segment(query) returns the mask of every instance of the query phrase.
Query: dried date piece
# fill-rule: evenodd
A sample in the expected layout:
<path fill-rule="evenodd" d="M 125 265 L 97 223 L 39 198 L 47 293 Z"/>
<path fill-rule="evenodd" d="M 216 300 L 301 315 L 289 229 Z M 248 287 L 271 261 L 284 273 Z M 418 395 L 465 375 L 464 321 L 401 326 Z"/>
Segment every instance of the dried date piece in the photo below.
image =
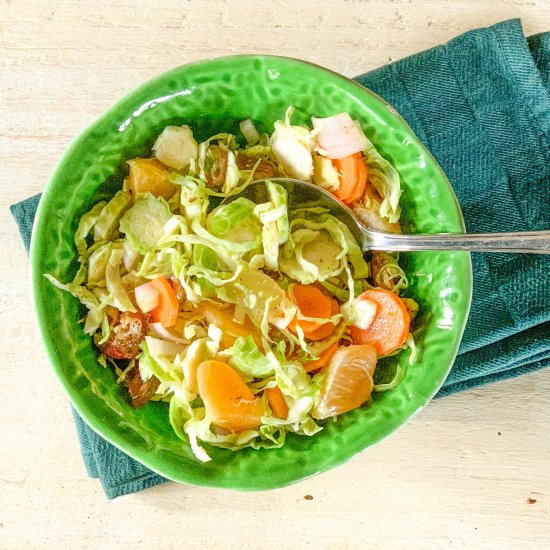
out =
<path fill-rule="evenodd" d="M 134 367 L 130 371 L 126 373 L 125 380 L 131 400 L 132 407 L 139 408 L 146 404 L 155 394 L 161 382 L 154 376 L 145 381 L 141 377 L 140 372 L 138 367 Z"/>
<path fill-rule="evenodd" d="M 133 313 L 129 312 L 118 312 L 110 330 L 109 336 L 106 342 L 98 346 L 104 354 L 115 359 L 124 359 L 129 360 L 134 358 L 139 354 L 140 350 L 139 346 L 146 336 L 148 329 L 148 320 L 147 316 L 140 312 Z"/>

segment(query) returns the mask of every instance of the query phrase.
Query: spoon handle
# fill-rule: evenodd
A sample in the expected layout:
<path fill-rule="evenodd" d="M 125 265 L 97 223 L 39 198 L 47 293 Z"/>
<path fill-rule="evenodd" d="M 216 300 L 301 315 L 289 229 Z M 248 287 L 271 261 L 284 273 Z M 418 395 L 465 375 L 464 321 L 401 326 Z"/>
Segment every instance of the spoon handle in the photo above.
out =
<path fill-rule="evenodd" d="M 461 234 L 456 233 L 442 234 L 393 234 L 369 230 L 362 227 L 363 236 L 363 250 L 405 251 L 442 250 L 462 250 L 476 252 L 496 252 L 519 253 L 550 254 L 550 231 L 541 231 L 506 233 L 495 233 Z"/>

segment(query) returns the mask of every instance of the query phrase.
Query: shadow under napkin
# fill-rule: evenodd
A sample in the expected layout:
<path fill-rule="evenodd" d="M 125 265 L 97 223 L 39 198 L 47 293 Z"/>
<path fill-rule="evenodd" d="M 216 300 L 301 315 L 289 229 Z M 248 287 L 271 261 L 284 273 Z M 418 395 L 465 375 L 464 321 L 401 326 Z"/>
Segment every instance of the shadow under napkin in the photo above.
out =
<path fill-rule="evenodd" d="M 435 157 L 449 178 L 461 203 L 468 230 L 474 232 L 550 229 L 550 33 L 535 35 L 526 42 L 519 20 L 510 20 L 488 28 L 470 31 L 443 45 L 354 78 L 357 82 L 375 91 L 398 110 Z M 437 397 L 533 371 L 550 365 L 550 294 L 548 290 L 550 258 L 545 256 L 475 254 L 473 258 L 474 272 L 474 298 L 462 345 L 452 370 Z M 135 492 L 166 481 L 101 438 L 74 413 L 84 461 L 90 476 L 99 478 L 108 499 Z M 39 200 L 39 195 L 10 207 L 28 251 L 33 220 Z"/>

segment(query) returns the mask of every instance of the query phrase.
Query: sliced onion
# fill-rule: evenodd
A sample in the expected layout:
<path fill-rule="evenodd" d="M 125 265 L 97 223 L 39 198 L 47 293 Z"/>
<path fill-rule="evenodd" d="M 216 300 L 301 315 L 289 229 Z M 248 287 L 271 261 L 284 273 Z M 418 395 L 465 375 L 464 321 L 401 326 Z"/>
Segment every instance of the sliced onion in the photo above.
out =
<path fill-rule="evenodd" d="M 340 131 L 344 129 L 348 126 L 353 122 L 349 114 L 345 112 L 339 114 L 324 118 L 312 117 L 312 124 L 314 128 L 320 132 L 326 133 L 330 133 Z"/>
<path fill-rule="evenodd" d="M 167 340 L 177 343 L 183 344 L 187 344 L 188 342 L 187 340 L 176 336 L 166 329 L 159 321 L 155 323 L 150 323 L 149 327 L 158 335 Z"/>
<path fill-rule="evenodd" d="M 354 145 L 357 136 L 355 129 L 350 127 L 350 128 L 324 136 L 323 143 L 323 147 L 325 147 L 330 151 L 341 148 L 348 148 Z"/>
<path fill-rule="evenodd" d="M 312 122 L 314 127 L 317 131 L 317 138 L 319 146 L 328 158 L 333 159 L 343 158 L 362 151 L 367 147 L 368 142 L 361 128 L 356 122 L 352 120 L 348 113 L 342 113 L 331 117 L 323 118 L 318 118 L 312 117 Z"/>
<path fill-rule="evenodd" d="M 368 329 L 376 316 L 378 307 L 376 302 L 367 298 L 357 299 L 354 304 L 355 314 L 355 319 L 354 326 L 362 330 Z"/>
<path fill-rule="evenodd" d="M 187 346 L 183 344 L 170 341 L 153 338 L 149 336 L 146 336 L 145 339 L 149 351 L 152 356 L 174 356 L 181 353 L 185 350 Z"/>
<path fill-rule="evenodd" d="M 151 283 L 145 283 L 135 288 L 135 296 L 136 302 L 141 311 L 145 313 L 150 312 L 158 306 L 160 297 L 158 290 L 155 289 Z"/>
<path fill-rule="evenodd" d="M 248 144 L 253 145 L 257 143 L 260 139 L 260 136 L 252 120 L 250 118 L 245 120 L 241 121 L 239 125 L 240 129 Z"/>
<path fill-rule="evenodd" d="M 332 160 L 345 158 L 363 150 L 363 147 L 356 143 L 353 144 L 353 145 L 331 149 L 332 150 L 327 150 L 327 155 L 326 153 L 327 158 Z"/>

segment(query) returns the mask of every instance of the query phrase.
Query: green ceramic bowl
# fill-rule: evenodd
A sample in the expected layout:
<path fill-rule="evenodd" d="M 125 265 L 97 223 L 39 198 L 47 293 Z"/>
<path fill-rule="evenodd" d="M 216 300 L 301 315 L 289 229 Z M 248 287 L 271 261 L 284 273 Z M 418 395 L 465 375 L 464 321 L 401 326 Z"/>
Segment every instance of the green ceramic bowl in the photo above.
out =
<path fill-rule="evenodd" d="M 125 159 L 149 155 L 155 137 L 167 124 L 188 124 L 200 140 L 220 131 L 238 132 L 238 121 L 251 117 L 262 130 L 270 131 L 275 120 L 282 118 L 289 103 L 296 107 L 293 123 L 308 123 L 310 115 L 325 116 L 346 111 L 360 121 L 370 139 L 401 173 L 404 190 L 402 201 L 404 229 L 408 232 L 443 232 L 464 230 L 461 212 L 445 175 L 396 111 L 376 95 L 340 75 L 311 64 L 287 58 L 251 55 L 220 58 L 179 67 L 149 82 L 128 94 L 79 136 L 62 157 L 45 190 L 37 214 L 31 246 L 31 261 L 35 305 L 44 345 L 52 365 L 76 410 L 96 432 L 131 456 L 163 476 L 182 483 L 248 490 L 259 490 L 280 487 L 337 466 L 396 430 L 428 403 L 440 387 L 452 366 L 467 318 L 471 297 L 471 265 L 469 255 L 463 252 L 415 253 L 404 256 L 403 264 L 412 282 L 407 294 L 418 300 L 422 312 L 413 330 L 421 353 L 418 360 L 408 370 L 404 381 L 393 391 L 374 395 L 373 403 L 327 423 L 325 429 L 314 437 L 290 436 L 282 449 L 232 451 L 208 447 L 213 460 L 205 465 L 196 460 L 187 444 L 178 439 L 169 426 L 167 404 L 152 403 L 137 411 L 129 406 L 111 371 L 98 365 L 95 348 L 78 323 L 81 312 L 77 300 L 53 287 L 42 275 L 49 272 L 64 282 L 72 279 L 77 269 L 73 236 L 81 216 L 98 200 L 114 195 L 127 171 Z M 406 353 L 399 360 L 406 366 Z"/>

